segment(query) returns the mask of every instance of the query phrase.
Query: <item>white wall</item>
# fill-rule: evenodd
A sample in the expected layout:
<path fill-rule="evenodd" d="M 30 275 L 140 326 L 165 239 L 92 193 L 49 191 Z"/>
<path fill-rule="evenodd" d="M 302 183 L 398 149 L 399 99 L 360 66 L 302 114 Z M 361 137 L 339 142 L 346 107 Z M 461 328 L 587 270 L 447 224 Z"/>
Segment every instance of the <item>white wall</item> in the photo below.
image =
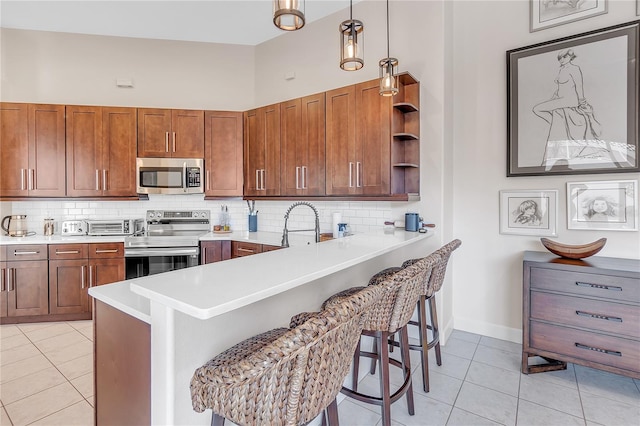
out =
<path fill-rule="evenodd" d="M 635 1 L 610 1 L 608 14 L 532 33 L 528 29 L 529 1 L 456 1 L 453 6 L 454 106 L 453 116 L 454 146 L 453 218 L 455 233 L 465 243 L 456 256 L 454 295 L 454 320 L 456 328 L 513 340 L 521 340 L 522 280 L 522 254 L 524 250 L 545 251 L 538 238 L 499 234 L 499 210 L 498 191 L 502 189 L 555 189 L 559 191 L 558 241 L 577 244 L 593 241 L 601 237 L 609 238 L 607 244 L 599 255 L 640 259 L 640 236 L 638 232 L 589 231 L 567 230 L 566 209 L 566 182 L 626 179 L 638 179 L 638 173 L 539 177 L 506 177 L 506 61 L 504 53 L 508 50 L 638 19 L 635 15 Z"/>

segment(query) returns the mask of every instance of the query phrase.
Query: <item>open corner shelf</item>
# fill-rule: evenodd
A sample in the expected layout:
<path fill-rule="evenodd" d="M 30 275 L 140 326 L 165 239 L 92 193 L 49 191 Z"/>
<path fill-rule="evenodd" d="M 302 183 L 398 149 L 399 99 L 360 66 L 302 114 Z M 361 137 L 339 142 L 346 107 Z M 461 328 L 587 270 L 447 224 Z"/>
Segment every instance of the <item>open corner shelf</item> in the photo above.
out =
<path fill-rule="evenodd" d="M 393 107 L 404 113 L 416 112 L 419 111 L 418 107 L 413 104 L 414 103 L 404 102 L 398 102 L 393 105 Z"/>

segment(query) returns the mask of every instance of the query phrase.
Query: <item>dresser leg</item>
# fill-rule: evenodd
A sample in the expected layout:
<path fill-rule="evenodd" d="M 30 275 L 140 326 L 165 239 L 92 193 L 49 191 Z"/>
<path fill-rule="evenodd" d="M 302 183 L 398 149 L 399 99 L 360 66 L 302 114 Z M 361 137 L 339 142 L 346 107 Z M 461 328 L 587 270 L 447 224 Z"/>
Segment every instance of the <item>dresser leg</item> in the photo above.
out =
<path fill-rule="evenodd" d="M 533 365 L 529 365 L 528 360 L 531 357 L 538 356 L 538 355 L 529 353 L 527 352 L 523 352 L 522 357 L 522 373 L 524 374 L 537 373 L 549 371 L 566 370 L 567 366 L 566 362 L 556 360 L 546 357 L 542 357 L 547 363 Z"/>

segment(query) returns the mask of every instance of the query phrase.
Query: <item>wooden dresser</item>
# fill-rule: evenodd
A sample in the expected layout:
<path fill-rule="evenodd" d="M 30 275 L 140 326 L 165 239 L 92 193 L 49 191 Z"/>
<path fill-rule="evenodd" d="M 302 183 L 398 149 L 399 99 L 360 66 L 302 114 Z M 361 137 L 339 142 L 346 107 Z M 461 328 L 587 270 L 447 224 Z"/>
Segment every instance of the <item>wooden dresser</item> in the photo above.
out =
<path fill-rule="evenodd" d="M 635 378 L 640 378 L 640 260 L 599 257 L 590 257 L 584 260 L 575 260 L 560 258 L 550 253 L 526 251 L 524 255 L 523 272 L 523 339 L 522 372 L 525 374 L 566 368 L 567 362 L 583 365 Z M 530 365 L 529 357 L 543 357 L 546 363 Z"/>

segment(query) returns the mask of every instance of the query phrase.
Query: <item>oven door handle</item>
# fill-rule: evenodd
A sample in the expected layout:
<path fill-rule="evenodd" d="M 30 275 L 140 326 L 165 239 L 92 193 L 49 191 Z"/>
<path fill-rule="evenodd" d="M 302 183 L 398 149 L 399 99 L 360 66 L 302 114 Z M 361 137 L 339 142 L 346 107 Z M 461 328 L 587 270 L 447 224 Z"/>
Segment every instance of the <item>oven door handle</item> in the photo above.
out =
<path fill-rule="evenodd" d="M 151 248 L 139 249 L 125 249 L 125 257 L 141 257 L 164 256 L 169 256 L 192 255 L 199 255 L 200 251 L 198 247 L 191 248 L 161 248 L 155 249 Z"/>

